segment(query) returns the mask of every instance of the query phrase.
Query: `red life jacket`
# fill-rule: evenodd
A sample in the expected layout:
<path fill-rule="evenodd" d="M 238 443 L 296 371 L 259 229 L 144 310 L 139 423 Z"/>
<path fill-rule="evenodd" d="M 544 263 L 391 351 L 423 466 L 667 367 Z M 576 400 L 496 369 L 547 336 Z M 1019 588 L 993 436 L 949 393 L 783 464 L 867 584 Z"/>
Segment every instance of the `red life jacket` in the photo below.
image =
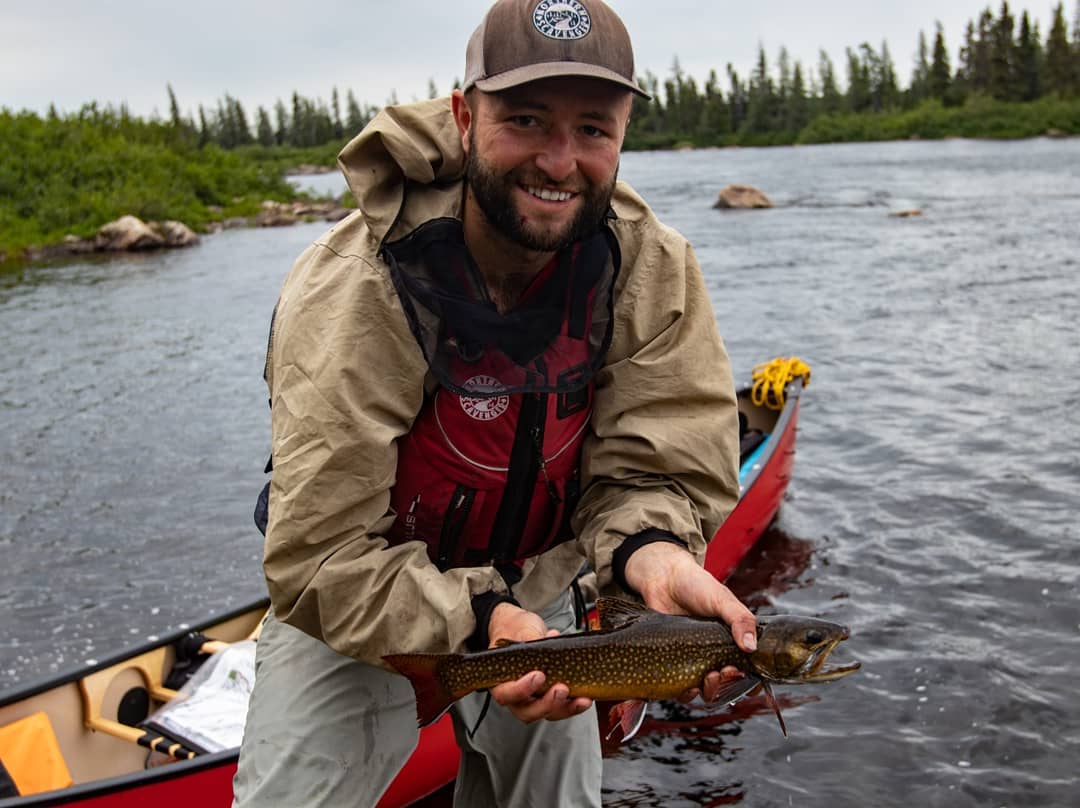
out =
<path fill-rule="evenodd" d="M 495 312 L 453 226 L 443 219 L 441 227 L 418 245 L 389 245 L 387 258 L 414 331 L 441 385 L 427 398 L 409 433 L 398 440 L 397 475 L 390 502 L 398 515 L 387 536 L 392 545 L 419 539 L 427 544 L 430 558 L 441 568 L 515 563 L 573 537 L 568 522 L 578 499 L 581 449 L 591 416 L 593 376 L 610 341 L 614 255 L 605 236 L 574 245 L 540 272 L 513 311 L 504 317 Z M 451 263 L 440 268 L 436 283 L 429 264 L 434 257 Z M 447 252 L 432 247 L 432 240 L 445 246 L 448 235 L 455 248 Z M 532 325 L 537 334 L 520 334 L 520 325 Z M 500 331 L 506 316 L 518 329 Z M 430 283 L 418 289 L 417 277 Z M 515 323 L 514 311 L 527 319 Z M 417 256 L 427 267 L 418 271 Z"/>

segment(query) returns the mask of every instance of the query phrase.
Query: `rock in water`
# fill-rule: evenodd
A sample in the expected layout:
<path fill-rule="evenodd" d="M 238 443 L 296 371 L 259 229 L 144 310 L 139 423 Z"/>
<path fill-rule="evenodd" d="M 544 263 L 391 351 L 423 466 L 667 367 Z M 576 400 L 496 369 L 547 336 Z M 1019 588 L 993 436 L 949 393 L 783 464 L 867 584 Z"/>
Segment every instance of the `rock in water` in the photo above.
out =
<path fill-rule="evenodd" d="M 100 228 L 94 239 L 96 249 L 110 251 L 142 250 L 159 248 L 165 246 L 165 240 L 155 232 L 145 223 L 133 215 L 125 215 L 119 219 L 106 224 Z"/>
<path fill-rule="evenodd" d="M 168 247 L 187 247 L 198 243 L 199 237 L 184 223 L 174 220 L 167 220 L 159 224 L 156 229 L 163 238 Z"/>
<path fill-rule="evenodd" d="M 773 203 L 766 194 L 753 186 L 738 184 L 733 184 L 726 187 L 720 192 L 718 200 L 713 207 L 723 209 L 762 209 L 774 207 Z"/>

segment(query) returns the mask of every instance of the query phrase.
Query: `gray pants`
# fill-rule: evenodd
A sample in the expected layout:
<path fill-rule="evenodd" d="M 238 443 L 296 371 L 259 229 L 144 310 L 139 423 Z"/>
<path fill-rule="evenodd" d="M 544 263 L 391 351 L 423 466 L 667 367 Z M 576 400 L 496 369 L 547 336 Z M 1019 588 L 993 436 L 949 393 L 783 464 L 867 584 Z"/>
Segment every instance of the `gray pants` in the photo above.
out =
<path fill-rule="evenodd" d="M 414 695 L 407 679 L 340 655 L 319 641 L 268 616 L 257 646 L 256 675 L 234 787 L 234 808 L 369 808 L 375 805 L 418 743 Z M 595 708 L 565 721 L 524 724 L 494 701 L 472 739 L 465 731 L 474 727 L 484 703 L 484 694 L 471 694 L 450 708 L 462 756 L 455 789 L 455 805 L 482 808 L 554 808 L 558 806 L 600 806 L 601 758 Z M 565 632 L 573 630 L 573 610 L 569 596 L 561 598 L 541 613 L 548 626 Z"/>

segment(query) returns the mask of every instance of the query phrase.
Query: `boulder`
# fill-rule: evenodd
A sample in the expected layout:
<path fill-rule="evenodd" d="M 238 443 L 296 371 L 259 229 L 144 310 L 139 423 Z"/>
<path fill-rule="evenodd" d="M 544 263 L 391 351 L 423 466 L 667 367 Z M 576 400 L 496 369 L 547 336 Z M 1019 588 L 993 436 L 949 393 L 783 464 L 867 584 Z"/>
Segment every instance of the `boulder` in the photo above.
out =
<path fill-rule="evenodd" d="M 722 209 L 762 209 L 775 207 L 768 196 L 758 189 L 748 185 L 733 184 L 724 188 L 720 193 L 717 202 L 712 207 Z"/>
<path fill-rule="evenodd" d="M 199 237 L 186 225 L 180 221 L 168 220 L 157 225 L 154 229 L 164 240 L 167 247 L 187 247 L 198 243 Z"/>
<path fill-rule="evenodd" d="M 146 224 L 136 217 L 131 215 L 126 215 L 101 227 L 95 237 L 94 242 L 96 250 L 115 251 L 143 250 L 159 248 L 165 246 L 165 240 Z"/>
<path fill-rule="evenodd" d="M 70 254 L 85 254 L 95 251 L 95 244 L 93 240 L 79 238 L 77 235 L 69 234 L 62 239 L 61 245 L 65 251 Z"/>
<path fill-rule="evenodd" d="M 260 227 L 274 227 L 289 226 L 297 223 L 298 217 L 290 211 L 283 208 L 275 208 L 273 209 L 264 209 L 257 214 L 255 224 Z"/>

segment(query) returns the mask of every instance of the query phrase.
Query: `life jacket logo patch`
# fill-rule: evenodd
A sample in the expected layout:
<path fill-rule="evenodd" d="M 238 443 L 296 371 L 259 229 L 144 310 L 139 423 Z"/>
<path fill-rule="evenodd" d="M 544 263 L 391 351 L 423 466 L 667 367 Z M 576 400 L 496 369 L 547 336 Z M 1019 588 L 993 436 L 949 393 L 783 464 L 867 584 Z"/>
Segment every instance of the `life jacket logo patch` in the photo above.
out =
<path fill-rule="evenodd" d="M 509 397 L 505 395 L 480 398 L 463 396 L 459 397 L 460 403 L 464 412 L 472 418 L 479 421 L 493 421 L 505 413 L 509 406 Z M 471 390 L 498 390 L 501 386 L 498 380 L 492 377 L 484 375 L 479 375 L 471 378 L 464 383 L 465 388 Z"/>
<path fill-rule="evenodd" d="M 591 18 L 585 7 L 576 0 L 543 0 L 533 10 L 533 23 L 535 28 L 546 37 L 561 40 L 576 40 L 585 37 L 591 31 Z"/>

